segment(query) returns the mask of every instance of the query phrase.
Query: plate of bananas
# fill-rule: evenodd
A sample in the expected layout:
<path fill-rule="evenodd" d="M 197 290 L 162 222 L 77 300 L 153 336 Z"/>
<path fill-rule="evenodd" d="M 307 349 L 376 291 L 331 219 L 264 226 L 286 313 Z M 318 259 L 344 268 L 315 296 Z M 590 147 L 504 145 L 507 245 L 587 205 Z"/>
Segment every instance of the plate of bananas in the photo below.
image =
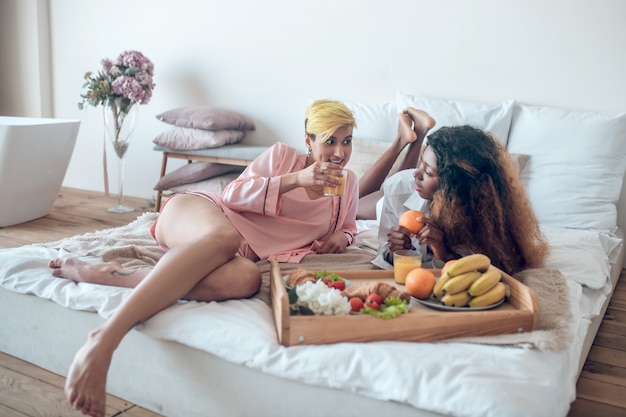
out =
<path fill-rule="evenodd" d="M 501 280 L 502 273 L 499 269 L 492 266 L 489 258 L 482 254 L 473 254 L 462 258 L 453 263 L 437 281 L 429 298 L 421 299 L 411 297 L 417 302 L 431 308 L 450 311 L 474 311 L 492 309 L 502 304 L 508 295 L 510 290 Z"/>
<path fill-rule="evenodd" d="M 432 296 L 427 299 L 420 299 L 413 297 L 410 298 L 418 303 L 430 308 L 446 311 L 478 311 L 491 309 L 496 307 L 502 304 L 506 300 L 503 298 L 499 301 L 490 305 L 478 306 L 473 307 L 469 305 L 460 306 L 450 305 L 446 305 L 443 301 L 438 299 Z"/>

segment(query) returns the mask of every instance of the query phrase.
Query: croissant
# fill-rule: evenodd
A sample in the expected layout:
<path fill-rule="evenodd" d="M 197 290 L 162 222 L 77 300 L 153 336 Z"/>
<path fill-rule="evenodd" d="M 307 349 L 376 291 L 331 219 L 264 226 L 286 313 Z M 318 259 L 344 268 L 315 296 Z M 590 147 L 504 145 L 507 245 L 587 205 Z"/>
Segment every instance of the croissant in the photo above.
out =
<path fill-rule="evenodd" d="M 287 285 L 293 288 L 299 285 L 303 284 L 307 282 L 316 282 L 317 278 L 314 272 L 301 268 L 297 268 L 290 273 L 287 279 Z"/>
<path fill-rule="evenodd" d="M 376 293 L 384 300 L 391 296 L 399 298 L 407 302 L 410 302 L 410 294 L 400 290 L 393 285 L 382 282 L 371 282 L 371 283 L 355 287 L 348 288 L 341 293 L 348 298 L 357 297 L 365 300 L 369 294 Z"/>

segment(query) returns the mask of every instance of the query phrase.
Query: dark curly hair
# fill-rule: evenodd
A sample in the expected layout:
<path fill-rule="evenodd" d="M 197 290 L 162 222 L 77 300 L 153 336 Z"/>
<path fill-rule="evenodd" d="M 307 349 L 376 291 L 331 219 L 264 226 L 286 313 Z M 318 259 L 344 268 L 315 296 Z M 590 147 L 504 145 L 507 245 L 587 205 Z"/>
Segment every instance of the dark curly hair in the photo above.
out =
<path fill-rule="evenodd" d="M 466 125 L 451 127 L 442 127 L 428 137 L 428 144 L 437 158 L 437 169 L 439 177 L 439 187 L 430 206 L 430 216 L 443 229 L 448 247 L 469 253 L 482 253 L 490 257 L 493 264 L 511 275 L 523 269 L 542 266 L 549 247 L 540 230 L 539 224 L 518 176 L 517 170 L 509 155 L 502 145 L 490 135 L 479 129 Z"/>

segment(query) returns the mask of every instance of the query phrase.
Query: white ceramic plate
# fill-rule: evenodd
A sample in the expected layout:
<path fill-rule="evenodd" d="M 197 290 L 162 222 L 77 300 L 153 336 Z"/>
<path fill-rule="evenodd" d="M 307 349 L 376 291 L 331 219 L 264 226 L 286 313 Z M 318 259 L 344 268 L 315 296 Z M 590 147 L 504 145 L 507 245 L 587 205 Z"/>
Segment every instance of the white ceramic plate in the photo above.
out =
<path fill-rule="evenodd" d="M 471 307 L 467 306 L 463 307 L 448 306 L 441 303 L 441 301 L 431 297 L 427 299 L 419 299 L 412 296 L 411 299 L 416 302 L 423 305 L 434 309 L 446 311 L 477 311 L 488 310 L 496 307 L 500 305 L 504 302 L 504 298 L 498 302 L 494 304 L 486 306 L 478 307 Z"/>

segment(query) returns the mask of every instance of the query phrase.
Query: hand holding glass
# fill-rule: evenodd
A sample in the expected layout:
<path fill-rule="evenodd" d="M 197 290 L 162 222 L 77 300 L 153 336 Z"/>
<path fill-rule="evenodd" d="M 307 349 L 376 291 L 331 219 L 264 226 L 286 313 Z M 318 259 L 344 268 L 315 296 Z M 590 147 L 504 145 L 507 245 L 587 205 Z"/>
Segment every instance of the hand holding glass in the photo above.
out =
<path fill-rule="evenodd" d="M 347 170 L 342 170 L 343 176 L 341 177 L 332 177 L 337 180 L 341 182 L 341 184 L 337 186 L 333 187 L 324 185 L 323 190 L 325 196 L 343 196 L 345 188 L 346 181 L 348 173 Z"/>

